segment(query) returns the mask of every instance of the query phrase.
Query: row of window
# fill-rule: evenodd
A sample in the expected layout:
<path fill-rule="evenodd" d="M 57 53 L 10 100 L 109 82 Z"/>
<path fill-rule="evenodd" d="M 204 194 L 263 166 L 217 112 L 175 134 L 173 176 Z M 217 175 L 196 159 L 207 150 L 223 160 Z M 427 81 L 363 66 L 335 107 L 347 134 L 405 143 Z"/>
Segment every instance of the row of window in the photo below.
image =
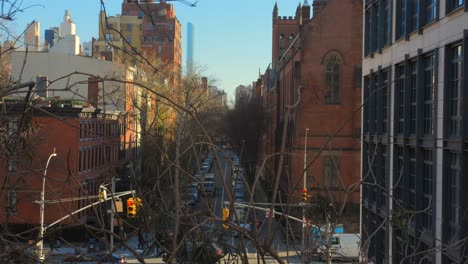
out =
<path fill-rule="evenodd" d="M 437 91 L 437 84 L 436 79 L 438 67 L 437 50 L 422 54 L 414 58 L 409 58 L 393 67 L 394 73 L 394 134 L 398 136 L 407 136 L 430 137 L 434 136 L 435 98 Z M 390 112 L 389 106 L 390 102 L 389 93 L 392 68 L 387 68 L 371 74 L 364 77 L 364 98 L 368 98 L 364 100 L 363 125 L 363 134 L 388 134 L 388 123 Z M 446 138 L 460 137 L 461 133 L 462 109 L 462 95 L 463 61 L 462 44 L 457 44 L 446 47 L 447 63 L 444 76 L 446 80 L 445 92 L 448 108 L 444 117 L 447 122 Z"/>
<path fill-rule="evenodd" d="M 380 50 L 391 43 L 392 29 L 392 16 L 393 0 L 366 0 L 365 9 L 365 18 L 364 55 L 366 56 Z M 439 13 L 438 0 L 396 0 L 396 8 L 394 11 L 396 20 L 395 23 L 395 41 L 412 33 L 420 29 L 426 25 L 438 19 Z M 464 5 L 465 0 L 446 0 L 445 5 L 447 14 Z"/>
<path fill-rule="evenodd" d="M 4 142 L 3 142 L 6 146 L 6 151 L 5 155 L 7 159 L 7 168 L 9 172 L 16 172 L 18 168 L 18 148 L 21 146 L 17 144 L 18 132 L 18 120 L 16 119 L 8 119 L 8 120 L 6 124 L 7 137 L 4 138 Z"/>
<path fill-rule="evenodd" d="M 420 234 L 432 235 L 434 231 L 433 216 L 436 200 L 433 194 L 435 169 L 434 164 L 434 153 L 432 149 L 394 144 L 393 175 L 393 180 L 388 186 L 389 180 L 388 167 L 390 160 L 387 154 L 388 148 L 384 143 L 376 145 L 364 142 L 363 147 L 363 163 L 363 177 L 364 183 L 362 187 L 364 204 L 364 208 L 373 208 L 374 213 L 370 210 L 366 210 L 363 219 L 368 217 L 372 218 L 385 216 L 378 209 L 386 210 L 387 199 L 393 199 L 393 211 L 396 217 L 401 218 L 394 221 L 394 239 L 399 240 L 398 231 L 408 233 L 409 229 L 414 229 Z M 443 227 L 443 238 L 444 242 L 457 241 L 461 238 L 461 222 L 463 218 L 463 207 L 462 194 L 463 186 L 467 184 L 462 182 L 462 163 L 466 156 L 457 151 L 447 150 L 443 152 L 443 195 L 442 199 Z M 389 196 L 389 190 L 393 190 L 393 196 Z M 375 214 L 370 216 L 366 214 Z"/>
<path fill-rule="evenodd" d="M 106 137 L 117 137 L 123 133 L 122 127 L 116 122 L 107 122 L 100 120 L 94 120 L 90 121 L 80 121 L 80 140 L 91 140 Z"/>
<path fill-rule="evenodd" d="M 78 169 L 79 173 L 87 172 L 100 167 L 110 162 L 118 160 L 119 156 L 119 144 L 115 144 L 111 145 L 103 145 L 85 148 L 80 149 L 78 155 L 79 156 Z"/>

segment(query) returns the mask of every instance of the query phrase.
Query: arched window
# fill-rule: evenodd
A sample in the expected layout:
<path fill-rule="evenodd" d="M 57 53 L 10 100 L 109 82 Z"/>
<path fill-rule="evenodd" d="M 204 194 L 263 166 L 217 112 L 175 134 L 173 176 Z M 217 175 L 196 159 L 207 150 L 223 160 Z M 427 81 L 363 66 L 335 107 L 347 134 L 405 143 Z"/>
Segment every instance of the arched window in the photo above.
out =
<path fill-rule="evenodd" d="M 341 56 L 338 52 L 334 51 L 330 51 L 324 58 L 321 63 L 325 66 L 326 73 L 325 86 L 325 103 L 330 104 L 336 104 L 340 103 L 340 72 L 343 61 Z"/>

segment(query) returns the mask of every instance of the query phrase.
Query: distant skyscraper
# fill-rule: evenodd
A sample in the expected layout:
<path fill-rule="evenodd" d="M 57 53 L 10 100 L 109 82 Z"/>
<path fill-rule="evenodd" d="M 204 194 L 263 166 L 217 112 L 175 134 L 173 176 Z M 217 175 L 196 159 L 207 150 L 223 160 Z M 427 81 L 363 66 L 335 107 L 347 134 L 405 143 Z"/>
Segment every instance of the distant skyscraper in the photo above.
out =
<path fill-rule="evenodd" d="M 59 39 L 59 28 L 57 27 L 53 27 L 49 29 L 46 29 L 44 32 L 45 46 L 50 48 L 54 46 L 54 45 Z"/>
<path fill-rule="evenodd" d="M 25 32 L 24 38 L 25 40 L 25 46 L 27 46 L 29 51 L 36 51 L 40 50 L 40 22 L 36 21 L 29 24 Z"/>
<path fill-rule="evenodd" d="M 194 26 L 193 24 L 189 22 L 187 25 L 187 72 L 188 74 L 192 74 L 194 70 L 193 60 L 194 58 Z"/>

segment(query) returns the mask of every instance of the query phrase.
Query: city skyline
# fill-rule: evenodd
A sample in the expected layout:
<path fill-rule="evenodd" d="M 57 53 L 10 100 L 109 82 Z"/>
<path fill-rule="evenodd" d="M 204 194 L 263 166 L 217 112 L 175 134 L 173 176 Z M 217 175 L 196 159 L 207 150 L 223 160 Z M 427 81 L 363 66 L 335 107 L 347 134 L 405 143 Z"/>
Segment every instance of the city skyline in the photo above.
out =
<path fill-rule="evenodd" d="M 217 86 L 228 93 L 229 101 L 233 101 L 235 88 L 240 85 L 248 85 L 258 78 L 258 72 L 264 72 L 271 60 L 271 15 L 276 1 L 280 16 L 294 16 L 297 5 L 303 1 L 272 0 L 266 1 L 249 1 L 221 2 L 209 0 L 211 1 L 198 1 L 196 7 L 191 7 L 178 2 L 171 2 L 174 6 L 178 18 L 182 26 L 182 47 L 186 47 L 186 26 L 189 21 L 197 26 L 197 37 L 194 44 L 197 48 L 194 64 L 196 71 L 200 71 L 202 76 L 208 76 L 210 81 L 214 81 Z M 37 1 L 40 6 L 34 6 L 23 11 L 14 21 L 7 23 L 15 34 L 20 34 L 32 20 L 38 20 L 41 24 L 41 43 L 43 43 L 44 30 L 53 27 L 59 26 L 66 8 L 70 11 L 76 25 L 76 30 L 82 42 L 91 41 L 92 37 L 98 38 L 98 22 L 101 6 L 100 1 L 86 0 L 82 5 L 73 5 L 70 1 L 48 0 Z M 113 16 L 121 12 L 121 0 L 105 4 L 107 16 Z M 183 49 L 183 60 L 185 66 L 187 51 Z"/>

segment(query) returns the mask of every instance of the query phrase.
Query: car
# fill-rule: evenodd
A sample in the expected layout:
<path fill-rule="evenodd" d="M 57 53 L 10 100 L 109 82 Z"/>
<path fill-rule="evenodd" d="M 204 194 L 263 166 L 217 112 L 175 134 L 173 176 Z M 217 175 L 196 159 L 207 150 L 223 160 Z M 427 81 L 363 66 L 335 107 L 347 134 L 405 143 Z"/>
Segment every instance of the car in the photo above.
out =
<path fill-rule="evenodd" d="M 210 165 L 205 163 L 203 163 L 200 168 L 201 172 L 206 173 L 209 171 L 210 167 Z"/>
<path fill-rule="evenodd" d="M 333 259 L 339 260 L 348 261 L 358 260 L 359 258 L 360 247 L 359 246 L 360 238 L 359 234 L 334 234 L 331 239 L 331 244 L 330 253 Z M 322 260 L 326 260 L 326 246 L 325 242 L 324 244 L 318 247 L 316 252 Z"/>
<path fill-rule="evenodd" d="M 236 189 L 235 194 L 235 200 L 238 201 L 243 201 L 245 199 L 244 190 L 242 189 Z"/>
<path fill-rule="evenodd" d="M 63 262 L 69 262 L 73 263 L 82 262 L 92 262 L 101 263 L 105 262 L 116 263 L 127 263 L 127 259 L 125 255 L 110 254 L 102 253 L 87 253 L 89 254 L 76 255 L 67 257 L 63 259 Z"/>
<path fill-rule="evenodd" d="M 215 182 L 215 174 L 213 173 L 206 173 L 203 178 L 203 182 Z"/>
<path fill-rule="evenodd" d="M 198 181 L 194 181 L 190 183 L 188 188 L 198 189 L 197 190 L 199 189 L 199 183 Z"/>
<path fill-rule="evenodd" d="M 220 258 L 223 258 L 225 255 L 221 248 L 216 244 L 215 243 L 211 243 L 211 248 L 216 255 Z"/>
<path fill-rule="evenodd" d="M 187 192 L 192 199 L 193 197 L 193 199 L 195 202 L 198 201 L 199 197 L 199 194 L 198 187 L 194 188 L 195 187 L 192 187 L 188 189 Z"/>
<path fill-rule="evenodd" d="M 239 228 L 240 228 L 242 233 L 248 232 L 252 231 L 251 230 L 252 225 L 249 223 L 243 224 L 245 223 L 241 223 L 240 225 L 239 223 Z M 239 232 L 235 230 L 233 232 L 232 230 L 232 235 L 235 237 L 239 235 Z"/>
<path fill-rule="evenodd" d="M 194 177 L 196 181 L 197 182 L 201 182 L 202 177 L 203 173 L 196 173 L 194 176 Z"/>

